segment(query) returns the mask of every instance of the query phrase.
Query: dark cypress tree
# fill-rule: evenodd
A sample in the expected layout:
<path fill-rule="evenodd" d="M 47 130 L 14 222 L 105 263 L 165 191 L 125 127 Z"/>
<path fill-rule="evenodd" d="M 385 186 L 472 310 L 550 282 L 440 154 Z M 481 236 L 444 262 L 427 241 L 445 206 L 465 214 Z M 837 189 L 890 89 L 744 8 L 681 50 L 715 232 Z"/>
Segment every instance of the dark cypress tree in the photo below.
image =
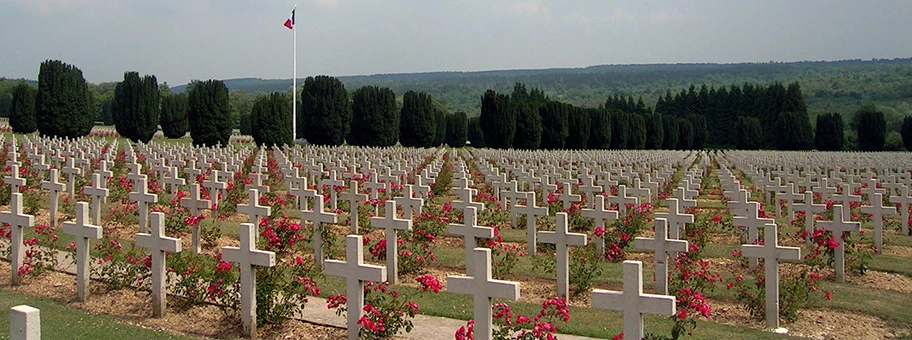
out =
<path fill-rule="evenodd" d="M 104 100 L 101 104 L 101 111 L 99 120 L 101 121 L 106 125 L 115 125 L 114 118 L 114 98 Z"/>
<path fill-rule="evenodd" d="M 252 106 L 250 113 L 239 112 L 239 128 L 240 134 L 245 135 L 251 135 L 252 137 L 253 131 L 253 121 Z"/>
<path fill-rule="evenodd" d="M 94 104 L 94 97 L 89 91 L 80 69 L 57 60 L 47 60 L 41 64 L 38 79 L 38 92 L 36 98 L 36 114 L 38 129 L 41 134 L 46 136 L 74 138 L 88 135 L 94 123 L 97 113 L 93 110 Z"/>
<path fill-rule="evenodd" d="M 436 113 L 431 96 L 423 92 L 407 91 L 403 97 L 403 103 L 400 114 L 400 142 L 402 146 L 411 147 L 432 147 L 435 140 L 435 136 L 437 132 L 435 119 Z"/>
<path fill-rule="evenodd" d="M 784 112 L 779 114 L 777 119 L 774 122 L 772 128 L 763 130 L 769 132 L 766 134 L 776 134 L 774 137 L 764 136 L 767 141 L 771 140 L 774 142 L 773 146 L 780 150 L 811 150 L 814 146 L 814 142 L 813 131 L 807 113 L 795 112 Z M 761 119 L 761 127 L 764 123 Z"/>
<path fill-rule="evenodd" d="M 856 113 L 853 121 L 857 131 L 858 149 L 862 151 L 882 151 L 884 146 L 886 137 L 886 123 L 883 112 L 879 110 L 872 104 L 868 104 L 861 107 Z"/>
<path fill-rule="evenodd" d="M 532 103 L 528 102 L 514 102 L 514 107 L 517 111 L 516 126 L 516 130 L 513 145 L 514 148 L 532 150 L 540 148 L 542 139 L 543 127 L 541 116 Z"/>
<path fill-rule="evenodd" d="M 815 138 L 815 143 L 817 150 L 824 151 L 839 151 L 843 149 L 844 143 L 844 125 L 841 114 L 836 113 L 826 113 L 817 116 L 817 120 Z"/>
<path fill-rule="evenodd" d="M 221 80 L 209 80 L 207 81 L 195 81 L 191 83 L 188 98 L 188 118 L 191 137 L 195 146 L 227 146 L 232 132 L 232 124 L 230 112 L 228 89 Z"/>
<path fill-rule="evenodd" d="M 116 130 L 122 136 L 136 142 L 148 143 L 157 131 L 160 119 L 161 105 L 160 92 L 156 77 L 149 74 L 141 78 L 137 72 L 125 72 L 123 81 L 117 84 L 115 89 L 113 113 Z"/>
<path fill-rule="evenodd" d="M 269 146 L 280 145 L 292 145 L 292 119 L 289 108 L 291 101 L 288 95 L 277 92 L 271 94 L 258 97 L 255 101 L 252 107 L 250 116 L 252 131 L 252 135 L 256 144 Z"/>
<path fill-rule="evenodd" d="M 447 120 L 450 115 L 445 108 L 440 105 L 434 105 L 435 136 L 434 139 L 433 146 L 439 146 L 445 143 L 446 141 Z"/>
<path fill-rule="evenodd" d="M 646 122 L 643 114 L 631 114 L 628 119 L 628 140 L 627 147 L 630 149 L 645 149 L 647 136 L 646 133 Z"/>
<path fill-rule="evenodd" d="M 690 150 L 692 147 L 694 136 L 693 127 L 690 121 L 684 118 L 679 118 L 679 136 L 678 140 L 677 149 L 684 150 Z"/>
<path fill-rule="evenodd" d="M 612 114 L 617 114 L 619 111 L 612 109 L 610 114 L 608 109 L 600 108 L 583 109 L 588 113 L 590 122 L 589 139 L 587 146 L 590 149 L 609 149 L 612 145 Z"/>
<path fill-rule="evenodd" d="M 540 146 L 541 148 L 551 150 L 562 149 L 565 147 L 569 132 L 568 127 L 570 105 L 554 101 L 549 101 L 539 108 L 539 111 L 542 122 L 542 136 Z"/>
<path fill-rule="evenodd" d="M 568 128 L 569 132 L 566 143 L 566 149 L 587 149 L 591 127 L 590 117 L 586 109 L 571 106 L 569 111 L 568 120 Z"/>
<path fill-rule="evenodd" d="M 516 129 L 516 111 L 511 104 L 511 99 L 509 96 L 498 94 L 493 90 L 488 89 L 482 97 L 480 120 L 479 123 L 482 129 L 485 139 L 486 146 L 490 148 L 504 149 L 511 148 L 513 145 Z"/>
<path fill-rule="evenodd" d="M 644 117 L 646 133 L 645 148 L 653 150 L 662 148 L 664 139 L 664 125 L 661 114 L 651 114 Z"/>
<path fill-rule="evenodd" d="M 36 103 L 37 89 L 23 82 L 13 88 L 12 101 L 10 109 L 9 123 L 14 133 L 31 133 L 37 131 Z"/>
<path fill-rule="evenodd" d="M 352 92 L 352 114 L 351 129 L 348 140 L 349 144 L 361 146 L 393 146 L 399 141 L 399 113 L 394 92 L 388 88 L 381 88 L 374 86 L 364 86 Z"/>
<path fill-rule="evenodd" d="M 901 136 L 906 150 L 912 151 L 912 116 L 906 116 L 903 120 L 901 128 Z"/>
<path fill-rule="evenodd" d="M 759 118 L 743 116 L 738 118 L 737 129 L 738 138 L 737 143 L 737 148 L 745 150 L 754 150 L 759 148 L 763 142 L 763 131 Z"/>
<path fill-rule="evenodd" d="M 676 148 L 678 144 L 680 131 L 679 122 L 677 117 L 668 115 L 662 117 L 664 136 L 662 145 L 662 149 L 672 150 Z"/>
<path fill-rule="evenodd" d="M 474 117 L 467 120 L 467 138 L 473 148 L 482 148 L 486 147 L 484 135 L 480 125 L 480 121 L 479 117 Z"/>
<path fill-rule="evenodd" d="M 691 124 L 693 129 L 693 138 L 692 149 L 700 150 L 704 148 L 708 133 L 707 128 L 707 123 L 704 115 L 691 114 L 687 116 L 687 118 Z"/>
<path fill-rule="evenodd" d="M 467 115 L 463 112 L 459 111 L 452 115 L 448 116 L 447 127 L 447 140 L 446 142 L 448 146 L 456 148 L 465 146 L 467 137 L 468 124 Z"/>
<path fill-rule="evenodd" d="M 185 135 L 189 128 L 188 114 L 189 108 L 188 95 L 183 93 L 181 94 L 172 94 L 164 96 L 162 99 L 160 124 L 164 135 L 168 138 L 180 138 Z"/>
<path fill-rule="evenodd" d="M 328 76 L 306 77 L 301 96 L 301 115 L 298 124 L 304 127 L 298 131 L 303 133 L 309 143 L 319 145 L 342 145 L 349 134 L 352 117 L 352 106 L 349 102 L 348 93 L 341 82 L 336 78 Z"/>
<path fill-rule="evenodd" d="M 627 118 L 628 114 L 619 110 L 614 110 L 610 113 L 611 125 L 611 136 L 610 149 L 627 149 L 628 133 L 628 129 Z"/>

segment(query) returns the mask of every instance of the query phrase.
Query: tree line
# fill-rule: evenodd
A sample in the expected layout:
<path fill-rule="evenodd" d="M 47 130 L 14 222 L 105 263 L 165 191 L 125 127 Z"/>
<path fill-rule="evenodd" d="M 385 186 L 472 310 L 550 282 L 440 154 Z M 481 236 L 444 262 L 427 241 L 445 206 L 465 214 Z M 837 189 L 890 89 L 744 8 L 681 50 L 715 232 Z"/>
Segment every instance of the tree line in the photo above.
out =
<path fill-rule="evenodd" d="M 297 126 L 292 127 L 290 95 L 278 92 L 256 97 L 250 106 L 250 113 L 240 115 L 241 131 L 252 135 L 258 144 L 291 144 L 292 128 L 297 128 L 298 136 L 313 144 L 334 145 L 434 147 L 443 144 L 458 147 L 469 141 L 476 147 L 531 149 L 688 149 L 721 148 L 801 150 L 844 150 L 848 143 L 863 151 L 875 151 L 902 145 L 912 148 L 912 116 L 903 120 L 901 134 L 886 134 L 884 114 L 874 105 L 864 105 L 852 116 L 847 135 L 841 114 L 832 113 L 817 115 L 816 128 L 812 128 L 799 83 L 710 87 L 702 85 L 698 91 L 694 85 L 674 95 L 668 90 L 651 109 L 640 97 L 613 95 L 597 108 L 583 108 L 551 99 L 541 90 L 517 82 L 509 95 L 489 89 L 480 98 L 481 115 L 470 119 L 462 112 L 451 114 L 427 93 L 411 91 L 405 93 L 400 104 L 392 89 L 368 85 L 349 93 L 339 79 L 327 75 L 306 78 L 300 93 Z M 172 94 L 151 75 L 140 76 L 139 72 L 125 72 L 123 81 L 113 84 L 113 96 L 106 108 L 119 134 L 134 141 L 148 142 L 160 127 L 167 138 L 179 138 L 189 131 L 195 145 L 226 145 L 235 125 L 227 86 L 220 80 L 193 81 L 187 94 Z M 45 135 L 71 138 L 88 134 L 96 118 L 95 102 L 79 69 L 57 60 L 48 60 L 41 64 L 37 88 L 23 81 L 13 88 L 10 106 L 10 124 L 15 132 L 27 133 L 38 131 Z"/>

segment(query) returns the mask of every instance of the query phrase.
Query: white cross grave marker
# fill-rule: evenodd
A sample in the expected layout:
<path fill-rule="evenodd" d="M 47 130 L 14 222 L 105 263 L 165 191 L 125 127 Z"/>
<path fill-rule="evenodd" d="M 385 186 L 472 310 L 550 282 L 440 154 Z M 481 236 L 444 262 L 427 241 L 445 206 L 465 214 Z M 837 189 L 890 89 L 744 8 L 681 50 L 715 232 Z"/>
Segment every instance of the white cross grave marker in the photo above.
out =
<path fill-rule="evenodd" d="M 128 195 L 130 200 L 137 202 L 139 226 L 139 233 L 147 233 L 148 217 L 148 210 L 149 204 L 157 202 L 158 195 L 154 194 L 149 194 L 148 189 L 146 175 L 141 175 L 134 185 L 134 192 L 132 192 Z"/>
<path fill-rule="evenodd" d="M 347 235 L 346 240 L 346 261 L 326 260 L 324 274 L 331 276 L 346 278 L 346 307 L 348 340 L 358 340 L 361 326 L 358 324 L 364 304 L 363 281 L 380 282 L 386 277 L 386 268 L 380 266 L 363 264 L 363 243 L 361 235 Z"/>
<path fill-rule="evenodd" d="M 396 203 L 392 201 L 386 201 L 384 217 L 371 217 L 371 226 L 375 228 L 385 229 L 386 251 L 387 273 L 387 280 L 392 284 L 398 284 L 398 255 L 397 230 L 412 231 L 412 219 L 398 219 L 396 209 Z"/>
<path fill-rule="evenodd" d="M 667 232 L 667 220 L 660 218 L 655 218 L 655 238 L 635 237 L 635 248 L 639 250 L 650 250 L 655 252 L 655 288 L 658 294 L 668 295 L 668 262 L 669 254 L 688 252 L 688 241 L 684 240 L 669 239 Z"/>
<path fill-rule="evenodd" d="M 89 244 L 91 239 L 102 239 L 103 231 L 101 227 L 89 223 L 89 212 L 88 203 L 84 202 L 77 202 L 76 209 L 76 222 L 64 222 L 62 226 L 62 231 L 66 234 L 74 236 L 76 247 L 76 251 L 75 255 L 76 259 L 77 283 L 77 297 L 78 301 L 82 302 L 86 301 L 89 291 L 89 282 L 90 248 Z"/>
<path fill-rule="evenodd" d="M 313 229 L 312 242 L 317 268 L 322 268 L 324 260 L 323 251 L 323 238 L 322 238 L 324 223 L 338 223 L 338 218 L 337 214 L 324 212 L 324 204 L 321 194 L 314 201 L 312 210 L 301 210 L 301 221 L 312 221 Z"/>
<path fill-rule="evenodd" d="M 447 291 L 460 294 L 473 295 L 474 321 L 474 334 L 476 340 L 488 340 L 493 337 L 492 326 L 493 319 L 492 312 L 492 298 L 496 298 L 512 300 L 518 300 L 520 296 L 520 283 L 492 279 L 491 260 L 491 250 L 486 248 L 475 248 L 471 254 L 474 260 L 470 262 L 474 267 L 473 271 L 477 275 L 457 276 L 447 276 Z"/>
<path fill-rule="evenodd" d="M 23 196 L 20 192 L 11 194 L 10 211 L 6 212 L 0 212 L 0 222 L 10 224 L 11 231 L 10 246 L 11 253 L 10 257 L 11 271 L 11 285 L 16 286 L 20 284 L 20 278 L 17 270 L 23 265 L 25 257 L 25 250 L 23 242 L 24 236 L 24 228 L 28 227 L 30 228 L 34 227 L 34 216 L 23 213 Z"/>
<path fill-rule="evenodd" d="M 818 221 L 817 223 L 820 228 L 832 232 L 838 243 L 836 250 L 835 248 L 834 264 L 837 282 L 841 283 L 845 283 L 845 241 L 842 236 L 846 232 L 860 232 L 860 223 L 846 221 L 843 217 L 843 205 L 833 205 L 833 221 Z"/>
<path fill-rule="evenodd" d="M 861 206 L 861 212 L 872 215 L 872 219 L 874 230 L 874 238 L 875 244 L 878 249 L 878 252 L 882 252 L 883 246 L 883 217 L 886 215 L 892 215 L 896 214 L 896 207 L 885 207 L 883 204 L 883 194 L 878 192 L 872 195 L 870 199 L 871 203 L 871 206 Z"/>
<path fill-rule="evenodd" d="M 256 326 L 256 274 L 252 266 L 272 267 L 275 266 L 275 253 L 261 250 L 257 250 L 254 241 L 254 235 L 257 229 L 253 224 L 245 223 L 240 223 L 240 247 L 222 247 L 222 259 L 225 261 L 238 263 L 240 271 L 240 311 L 244 334 L 253 339 L 257 335 Z"/>
<path fill-rule="evenodd" d="M 568 215 L 564 212 L 559 212 L 556 216 L 556 231 L 553 232 L 547 231 L 538 232 L 539 241 L 543 243 L 555 244 L 556 252 L 557 292 L 558 296 L 569 297 L 569 250 L 568 246 L 585 246 L 587 243 L 587 235 L 580 233 L 572 233 L 568 232 Z"/>
<path fill-rule="evenodd" d="M 537 216 L 548 216 L 548 207 L 538 207 L 536 204 L 535 193 L 526 193 L 526 205 L 522 206 L 515 205 L 512 210 L 517 214 L 526 216 L 526 229 L 528 253 L 531 255 L 535 254 L 537 250 L 537 236 L 536 228 L 537 222 Z"/>
<path fill-rule="evenodd" d="M 466 276 L 474 276 L 473 271 L 475 267 L 473 263 L 474 256 L 471 254 L 476 246 L 476 238 L 494 238 L 494 229 L 490 227 L 480 226 L 477 225 L 477 212 L 475 208 L 470 206 L 465 209 L 464 216 L 464 224 L 448 224 L 448 234 L 459 235 L 464 236 L 464 246 L 466 257 Z"/>
<path fill-rule="evenodd" d="M 624 339 L 642 339 L 644 335 L 644 329 L 643 314 L 653 314 L 670 316 L 676 313 L 676 300 L 674 296 L 650 294 L 643 294 L 642 261 L 623 261 L 624 292 L 593 289 L 591 297 L 591 307 L 598 309 L 623 311 Z"/>
<path fill-rule="evenodd" d="M 181 240 L 177 238 L 166 237 L 164 230 L 164 213 L 160 212 L 153 212 L 150 219 L 151 221 L 151 233 L 138 233 L 135 237 L 135 245 L 138 247 L 149 249 L 151 256 L 152 303 L 153 317 L 162 317 L 165 313 L 167 304 L 166 301 L 166 252 L 176 253 L 181 251 Z"/>
<path fill-rule="evenodd" d="M 742 245 L 742 252 L 745 257 L 754 258 L 763 258 L 765 270 L 766 322 L 769 329 L 775 330 L 779 328 L 779 283 L 778 260 L 782 259 L 785 260 L 796 261 L 800 259 L 800 253 L 801 249 L 797 247 L 782 247 L 778 245 L 778 231 L 776 223 L 768 223 L 764 225 L 764 245 Z"/>

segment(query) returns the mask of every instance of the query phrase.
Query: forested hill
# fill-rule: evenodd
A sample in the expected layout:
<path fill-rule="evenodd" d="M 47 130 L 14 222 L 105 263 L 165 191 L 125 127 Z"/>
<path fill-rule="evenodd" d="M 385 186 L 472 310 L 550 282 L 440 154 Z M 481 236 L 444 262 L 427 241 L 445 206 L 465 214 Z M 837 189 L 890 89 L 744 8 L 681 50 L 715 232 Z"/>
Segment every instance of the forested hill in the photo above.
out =
<path fill-rule="evenodd" d="M 511 70 L 468 72 L 442 72 L 338 77 L 350 91 L 365 85 L 390 87 L 399 97 L 409 90 L 424 91 L 453 111 L 465 111 L 472 117 L 480 112 L 480 98 L 486 89 L 493 89 L 499 92 L 510 92 L 516 82 L 523 82 L 528 88 L 540 87 L 549 98 L 580 106 L 593 107 L 604 104 L 609 95 L 623 94 L 643 97 L 648 106 L 653 106 L 660 95 L 670 90 L 675 93 L 691 85 L 724 86 L 748 83 L 799 82 L 812 116 L 821 112 L 853 113 L 862 102 L 873 102 L 898 110 L 912 112 L 912 58 L 894 59 L 775 63 L 608 65 L 586 67 L 533 70 Z M 281 91 L 288 89 L 291 80 L 245 78 L 224 80 L 227 87 L 250 93 Z M 171 89 L 178 92 L 186 89 L 186 84 Z"/>

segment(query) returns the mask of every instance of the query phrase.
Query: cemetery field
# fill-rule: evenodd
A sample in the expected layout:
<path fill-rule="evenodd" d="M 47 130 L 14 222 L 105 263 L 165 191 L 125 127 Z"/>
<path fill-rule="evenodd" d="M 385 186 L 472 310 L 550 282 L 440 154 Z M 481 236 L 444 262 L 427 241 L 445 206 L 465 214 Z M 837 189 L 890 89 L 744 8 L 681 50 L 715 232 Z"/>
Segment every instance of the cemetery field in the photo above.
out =
<path fill-rule="evenodd" d="M 61 318 L 88 312 L 102 334 L 157 330 L 145 337 L 234 338 L 254 335 L 269 339 L 333 339 L 360 334 L 361 338 L 459 338 L 460 327 L 474 318 L 474 338 L 485 339 L 485 333 L 533 331 L 593 338 L 635 338 L 641 321 L 645 338 L 744 339 L 806 338 L 819 339 L 912 338 L 912 297 L 912 239 L 908 233 L 912 163 L 895 154 L 660 151 L 576 151 L 534 152 L 475 149 L 377 149 L 306 147 L 264 149 L 241 143 L 214 150 L 171 141 L 132 146 L 121 139 L 89 138 L 70 142 L 5 134 L 0 156 L 6 164 L 0 189 L 0 255 L 0 296 L 9 296 Z M 408 324 L 413 313 L 436 318 Z M 788 335 L 768 331 L 787 328 Z"/>

